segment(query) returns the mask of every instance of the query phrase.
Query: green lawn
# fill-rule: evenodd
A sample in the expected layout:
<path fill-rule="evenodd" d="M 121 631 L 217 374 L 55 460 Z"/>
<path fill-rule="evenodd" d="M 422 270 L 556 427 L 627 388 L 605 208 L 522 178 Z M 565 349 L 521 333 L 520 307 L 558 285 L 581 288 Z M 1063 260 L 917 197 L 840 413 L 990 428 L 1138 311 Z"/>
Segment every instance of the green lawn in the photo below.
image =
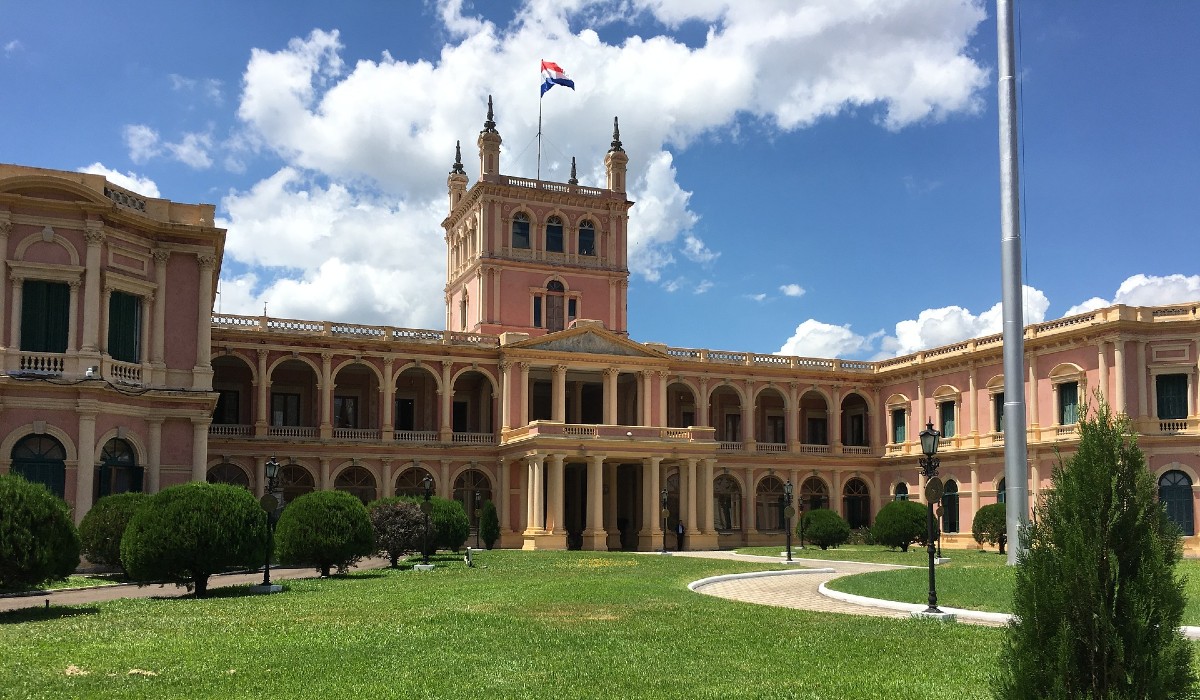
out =
<path fill-rule="evenodd" d="M 936 573 L 938 599 L 939 605 L 994 612 L 1010 612 L 1015 577 L 1013 568 L 1006 565 L 1006 558 L 994 552 L 952 550 L 943 553 L 951 559 L 950 563 L 938 566 Z M 838 578 L 826 585 L 831 589 L 864 596 L 914 603 L 926 603 L 928 595 L 928 569 L 899 569 Z M 1200 625 L 1200 560 L 1186 559 L 1179 564 L 1179 571 L 1185 578 L 1185 593 L 1188 602 L 1184 612 L 1184 625 Z M 853 557 L 857 561 L 877 561 L 873 559 Z"/>
<path fill-rule="evenodd" d="M 733 602 L 692 593 L 685 584 L 705 576 L 764 568 L 750 563 L 630 554 L 494 551 L 478 555 L 479 568 L 467 569 L 458 557 L 444 559 L 435 572 L 371 571 L 346 578 L 287 582 L 285 593 L 266 597 L 227 592 L 208 599 L 123 600 L 80 608 L 51 608 L 0 614 L 0 697 L 311 698 L 324 697 L 669 698 L 984 698 L 1002 631 L 972 626 L 813 613 Z M 955 662 L 919 666 L 914 648 L 943 649 Z"/>
<path fill-rule="evenodd" d="M 80 588 L 112 585 L 123 582 L 124 578 L 114 574 L 100 574 L 96 575 L 71 575 L 66 580 L 44 583 L 34 588 L 10 591 L 0 590 L 2 593 L 23 592 L 31 590 L 56 590 L 68 588 Z"/>

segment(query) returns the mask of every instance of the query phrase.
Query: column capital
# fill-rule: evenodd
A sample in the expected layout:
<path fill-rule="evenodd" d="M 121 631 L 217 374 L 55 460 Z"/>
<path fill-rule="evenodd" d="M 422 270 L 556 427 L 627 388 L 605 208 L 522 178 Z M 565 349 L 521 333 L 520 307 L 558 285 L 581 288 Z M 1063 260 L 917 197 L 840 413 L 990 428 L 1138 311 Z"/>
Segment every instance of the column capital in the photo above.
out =
<path fill-rule="evenodd" d="M 0 220 L 0 238 L 3 238 L 9 236 L 13 228 L 12 222 L 6 218 Z"/>
<path fill-rule="evenodd" d="M 86 242 L 89 247 L 98 246 L 104 242 L 106 237 L 103 223 L 99 221 L 86 221 L 84 235 Z"/>
<path fill-rule="evenodd" d="M 201 270 L 207 270 L 211 271 L 215 266 L 216 260 L 216 255 L 209 253 L 197 253 L 197 260 Z"/>
<path fill-rule="evenodd" d="M 171 255 L 171 251 L 163 248 L 157 248 L 152 251 L 152 256 L 157 266 L 158 265 L 165 265 L 168 261 Z"/>
<path fill-rule="evenodd" d="M 615 377 L 620 374 L 620 369 L 615 367 L 607 367 L 603 369 L 603 375 L 607 378 Z"/>
<path fill-rule="evenodd" d="M 269 352 L 267 349 L 263 348 L 256 349 L 256 353 L 260 360 L 265 359 Z"/>
<path fill-rule="evenodd" d="M 553 367 L 553 373 L 557 375 L 565 375 L 568 369 L 567 365 L 562 364 L 558 364 Z"/>

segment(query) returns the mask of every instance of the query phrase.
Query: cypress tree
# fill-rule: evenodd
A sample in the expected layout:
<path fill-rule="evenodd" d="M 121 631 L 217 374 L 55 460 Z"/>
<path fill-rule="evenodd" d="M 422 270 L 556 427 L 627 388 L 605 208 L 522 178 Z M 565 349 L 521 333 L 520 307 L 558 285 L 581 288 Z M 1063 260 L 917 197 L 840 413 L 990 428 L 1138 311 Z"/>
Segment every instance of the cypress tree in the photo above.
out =
<path fill-rule="evenodd" d="M 1053 488 L 1034 509 L 1034 518 L 1020 533 L 1026 548 L 1018 559 L 1013 612 L 1001 653 L 995 697 L 1007 699 L 1079 698 L 1140 700 L 1196 697 L 1190 645 L 1179 631 L 1185 602 L 1182 581 L 1174 569 L 1181 556 L 1180 533 L 1157 501 L 1154 482 L 1127 418 L 1115 417 L 1101 399 L 1098 408 L 1079 420 L 1080 443 L 1075 455 L 1054 467 Z"/>

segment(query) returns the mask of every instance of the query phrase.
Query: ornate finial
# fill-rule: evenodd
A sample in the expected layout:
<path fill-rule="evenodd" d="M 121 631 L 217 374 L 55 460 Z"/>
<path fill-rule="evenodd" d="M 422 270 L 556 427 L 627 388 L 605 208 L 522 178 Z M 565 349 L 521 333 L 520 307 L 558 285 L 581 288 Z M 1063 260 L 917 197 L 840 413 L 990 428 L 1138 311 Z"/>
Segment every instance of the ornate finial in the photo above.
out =
<path fill-rule="evenodd" d="M 622 143 L 620 139 L 618 118 L 614 116 L 614 122 L 613 139 L 610 145 L 610 152 L 623 152 Z"/>
<path fill-rule="evenodd" d="M 452 174 L 461 174 L 465 175 L 465 171 L 461 159 L 461 142 L 456 140 L 456 151 L 454 164 L 450 172 Z"/>
<path fill-rule="evenodd" d="M 496 124 L 494 120 L 493 104 L 491 95 L 489 94 L 487 116 L 484 125 L 484 132 L 492 133 L 496 133 Z"/>
<path fill-rule="evenodd" d="M 575 157 L 572 157 L 571 166 L 570 177 L 567 184 L 574 185 L 578 185 L 578 182 L 576 174 L 576 162 Z"/>

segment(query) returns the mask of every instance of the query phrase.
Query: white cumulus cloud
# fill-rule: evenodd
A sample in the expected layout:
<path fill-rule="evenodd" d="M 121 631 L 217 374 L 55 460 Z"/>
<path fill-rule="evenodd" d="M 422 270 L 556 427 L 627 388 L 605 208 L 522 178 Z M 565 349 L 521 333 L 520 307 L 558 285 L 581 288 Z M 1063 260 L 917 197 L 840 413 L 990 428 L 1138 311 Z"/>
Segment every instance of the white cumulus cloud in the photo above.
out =
<path fill-rule="evenodd" d="M 780 292 L 789 297 L 798 297 L 803 296 L 807 291 L 799 285 L 794 283 L 779 286 Z"/>
<path fill-rule="evenodd" d="M 852 331 L 849 324 L 841 326 L 821 322 L 814 319 L 808 319 L 798 325 L 794 333 L 783 345 L 778 354 L 825 358 L 860 356 L 872 350 L 874 341 L 879 335 L 864 336 Z"/>
<path fill-rule="evenodd" d="M 1189 302 L 1200 301 L 1200 275 L 1187 276 L 1180 274 L 1161 276 L 1136 274 L 1123 281 L 1116 291 L 1111 302 L 1097 296 L 1071 307 L 1064 315 L 1069 316 L 1116 304 L 1124 304 L 1134 306 L 1161 306 Z"/>
<path fill-rule="evenodd" d="M 78 172 L 102 175 L 110 182 L 118 186 L 148 197 L 157 198 L 161 196 L 156 183 L 148 177 L 140 176 L 132 172 L 122 173 L 116 170 L 108 168 L 98 161 L 89 165 L 78 168 Z"/>

